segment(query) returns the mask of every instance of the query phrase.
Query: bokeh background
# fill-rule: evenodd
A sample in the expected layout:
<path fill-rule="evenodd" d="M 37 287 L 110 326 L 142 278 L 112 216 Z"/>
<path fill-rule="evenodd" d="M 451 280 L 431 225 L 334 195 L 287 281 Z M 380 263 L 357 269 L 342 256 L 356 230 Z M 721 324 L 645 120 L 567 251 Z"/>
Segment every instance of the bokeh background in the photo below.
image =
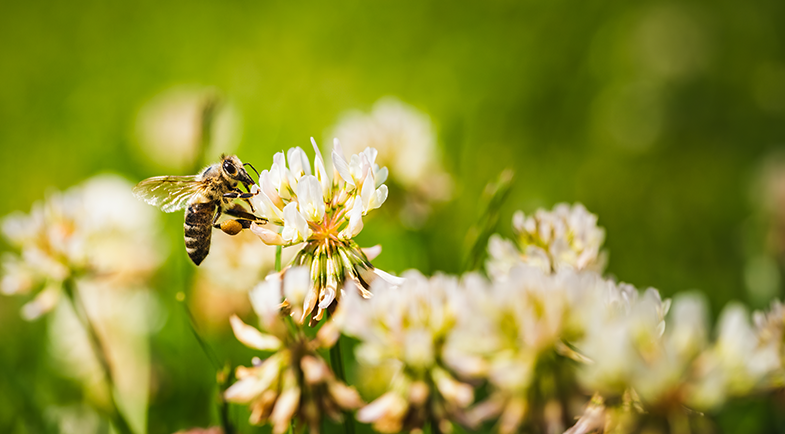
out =
<path fill-rule="evenodd" d="M 715 314 L 732 299 L 760 309 L 782 294 L 782 234 L 785 134 L 785 3 L 776 0 L 734 1 L 598 1 L 381 2 L 144 1 L 130 2 L 4 2 L 0 9 L 0 215 L 27 210 L 53 188 L 62 190 L 98 173 L 116 172 L 134 182 L 153 175 L 192 173 L 187 163 L 168 170 L 168 153 L 150 159 L 143 150 L 145 121 L 166 116 L 152 109 L 161 98 L 215 98 L 224 110 L 225 144 L 259 169 L 271 166 L 273 152 L 300 145 L 311 155 L 309 136 L 328 150 L 334 126 L 349 109 L 368 112 L 379 98 L 393 96 L 431 117 L 444 168 L 453 178 L 452 200 L 437 203 L 416 225 L 402 225 L 397 188 L 391 187 L 390 203 L 369 217 L 359 240 L 362 245 L 383 244 L 384 251 L 374 264 L 393 273 L 413 268 L 426 272 L 463 272 L 467 233 L 483 212 L 482 191 L 506 167 L 516 172 L 512 190 L 501 211 L 499 232 L 509 236 L 513 210 L 528 212 L 560 202 L 582 202 L 607 230 L 608 273 L 639 287 L 656 286 L 665 296 L 693 288 L 705 292 Z M 153 284 L 162 314 L 150 345 L 153 383 L 148 420 L 149 433 L 162 433 L 216 424 L 214 368 L 195 340 L 175 293 L 190 294 L 190 267 L 181 246 L 181 214 L 162 215 L 171 256 Z M 28 323 L 17 315 L 24 298 L 2 297 L 0 305 L 0 431 L 20 433 L 61 429 L 56 410 L 81 401 L 81 390 L 48 355 L 46 318 Z M 755 400 L 732 404 L 717 420 L 723 432 L 768 432 L 785 429 L 781 405 Z M 247 364 L 252 355 L 233 339 L 226 323 L 205 326 L 203 333 L 220 359 Z M 241 423 L 248 415 L 236 407 L 232 416 Z M 219 158 L 207 151 L 204 162 Z"/>

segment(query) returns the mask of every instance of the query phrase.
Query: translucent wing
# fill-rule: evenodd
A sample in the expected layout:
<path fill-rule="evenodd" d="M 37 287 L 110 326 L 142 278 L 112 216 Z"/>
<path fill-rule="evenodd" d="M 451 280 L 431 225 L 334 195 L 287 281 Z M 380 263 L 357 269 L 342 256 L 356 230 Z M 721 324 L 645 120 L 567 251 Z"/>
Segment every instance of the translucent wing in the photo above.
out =
<path fill-rule="evenodd" d="M 197 175 L 190 176 L 163 176 L 148 178 L 138 183 L 133 189 L 133 195 L 151 205 L 158 207 L 165 212 L 173 212 L 182 209 L 186 206 L 189 199 L 196 193 L 203 189 L 203 183 L 199 181 Z"/>

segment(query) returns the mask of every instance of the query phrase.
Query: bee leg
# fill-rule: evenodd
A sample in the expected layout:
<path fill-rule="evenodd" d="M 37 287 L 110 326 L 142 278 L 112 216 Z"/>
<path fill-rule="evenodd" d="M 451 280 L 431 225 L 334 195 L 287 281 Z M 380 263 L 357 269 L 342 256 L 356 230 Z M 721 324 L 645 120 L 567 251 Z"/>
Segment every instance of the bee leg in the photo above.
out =
<path fill-rule="evenodd" d="M 266 219 L 247 212 L 239 205 L 232 208 L 226 209 L 224 212 L 228 215 L 239 218 L 244 220 L 248 220 L 254 222 L 262 222 L 262 224 L 267 223 L 268 220 Z"/>
<path fill-rule="evenodd" d="M 236 198 L 247 199 L 252 197 L 256 195 L 252 193 L 245 193 L 240 190 L 236 190 L 236 191 L 229 192 L 224 194 L 223 197 L 226 198 L 230 198 L 234 199 Z"/>
<path fill-rule="evenodd" d="M 239 198 L 245 201 L 249 205 L 251 212 L 255 212 L 254 207 L 249 199 L 259 193 L 246 193 L 241 190 L 235 187 L 232 191 L 224 194 L 223 197 L 233 199 Z"/>
<path fill-rule="evenodd" d="M 220 228 L 220 226 L 216 224 L 219 218 L 222 214 L 222 210 L 221 206 L 217 206 L 217 211 L 213 219 L 212 223 L 213 227 L 218 228 Z"/>

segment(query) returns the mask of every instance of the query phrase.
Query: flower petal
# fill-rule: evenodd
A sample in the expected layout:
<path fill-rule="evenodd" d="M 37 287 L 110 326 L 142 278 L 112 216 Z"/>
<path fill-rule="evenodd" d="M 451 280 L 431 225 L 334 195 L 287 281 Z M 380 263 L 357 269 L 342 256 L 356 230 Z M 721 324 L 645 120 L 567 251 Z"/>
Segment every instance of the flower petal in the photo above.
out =
<path fill-rule="evenodd" d="M 262 333 L 257 329 L 244 323 L 238 316 L 234 315 L 229 319 L 234 333 L 238 340 L 250 348 L 266 351 L 273 351 L 279 349 L 281 346 L 281 341 L 274 336 Z"/>

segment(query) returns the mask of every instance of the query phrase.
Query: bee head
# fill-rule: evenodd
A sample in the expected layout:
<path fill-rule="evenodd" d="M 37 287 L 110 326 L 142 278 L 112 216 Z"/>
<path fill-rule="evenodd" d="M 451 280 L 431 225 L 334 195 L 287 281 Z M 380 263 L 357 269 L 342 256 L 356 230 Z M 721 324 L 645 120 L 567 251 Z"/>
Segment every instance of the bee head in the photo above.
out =
<path fill-rule="evenodd" d="M 248 174 L 244 168 L 243 163 L 235 156 L 227 156 L 222 158 L 221 169 L 225 176 L 235 181 L 240 182 L 247 187 L 256 184 Z"/>

